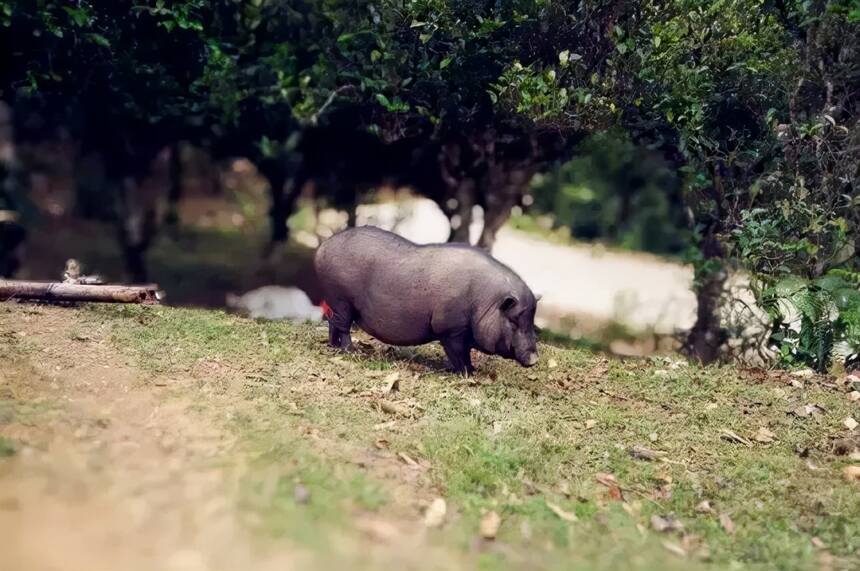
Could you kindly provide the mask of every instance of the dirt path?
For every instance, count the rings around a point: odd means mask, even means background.
[[[17,444],[14,456],[0,461],[0,536],[5,547],[0,550],[0,568],[18,571],[99,571],[161,569],[171,571],[301,569],[318,566],[309,553],[291,543],[266,541],[254,534],[254,513],[239,507],[237,485],[251,467],[236,434],[224,428],[224,419],[242,409],[243,402],[232,389],[216,395],[200,378],[146,375],[117,353],[106,330],[86,329],[75,322],[75,310],[0,308],[0,436]],[[421,561],[415,546],[425,541],[415,500],[427,496],[426,480],[402,474],[407,467],[388,456],[359,452],[360,460],[379,480],[392,482],[390,518],[357,514],[354,524],[360,536],[332,536],[343,551],[362,550],[364,559],[414,567]],[[330,446],[313,434],[319,448]]]
[[[4,388],[17,403],[44,404],[47,410],[38,412],[22,410],[2,430],[4,436],[28,443],[2,471],[0,537],[10,539],[10,549],[0,551],[1,568],[23,570],[81,569],[100,570],[161,568],[171,570],[239,569],[261,560],[243,536],[229,500],[235,481],[216,459],[232,449],[232,439],[201,415],[190,415],[185,399],[165,398],[163,386],[143,386],[140,373],[119,360],[97,330],[79,339],[62,311],[38,309],[38,314],[0,322],[4,335],[17,337],[30,358],[13,360],[11,368],[4,367]],[[263,558],[273,568],[290,568],[294,558],[280,554]]]

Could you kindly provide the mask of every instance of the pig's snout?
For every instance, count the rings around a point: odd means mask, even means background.
[[[528,367],[532,367],[538,363],[538,355],[536,351],[531,351],[526,354],[523,358],[519,360],[521,365]]]

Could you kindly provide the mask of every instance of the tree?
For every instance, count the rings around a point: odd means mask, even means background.
[[[626,111],[625,122],[636,138],[661,146],[667,156],[686,177],[685,200],[694,215],[697,250],[693,256],[698,307],[696,321],[685,346],[691,355],[705,363],[718,359],[726,333],[722,330],[718,311],[729,269],[731,232],[738,226],[742,213],[751,208],[756,197],[756,184],[778,158],[778,145],[766,122],[769,116],[787,109],[786,87],[797,65],[797,53],[792,47],[789,33],[763,0],[702,2],[697,0],[678,0],[671,2],[643,2],[643,23],[625,42],[629,55],[627,65],[637,70],[632,99]]]
[[[14,108],[18,140],[40,140],[54,136],[58,126],[66,129],[79,144],[80,154],[96,153],[102,157],[106,176],[105,198],[113,203],[117,221],[117,235],[123,247],[132,280],[146,280],[143,257],[156,227],[156,198],[141,185],[156,154],[179,138],[189,125],[189,120],[201,114],[205,100],[195,88],[206,63],[207,46],[203,33],[203,9],[207,3],[200,0],[166,3],[84,1],[71,5],[21,0],[3,2],[0,9],[4,17],[1,49],[12,57],[0,80],[2,95]]]
[[[856,252],[860,219],[860,125],[857,120],[860,106],[860,8],[856,3],[833,1],[806,3],[779,3],[775,13],[793,34],[799,57],[798,69],[788,88],[788,111],[773,117],[771,124],[781,147],[780,158],[772,172],[760,182],[755,207],[744,212],[739,226],[732,235],[737,255],[754,274],[757,297],[772,319],[772,342],[784,364],[803,364],[823,371],[832,365],[851,365],[860,361],[860,263]]]
[[[569,150],[572,143],[610,121],[616,109],[606,94],[612,89],[613,77],[607,58],[614,53],[614,40],[605,33],[627,10],[625,2],[547,2],[539,0],[495,3],[430,0],[404,4],[387,0],[380,2],[333,2],[323,13],[333,34],[319,38],[317,63],[308,69],[303,109],[314,110],[310,117],[325,121],[321,110],[349,109],[347,124],[378,135],[385,144],[401,143],[414,151],[404,154],[431,166],[425,172],[437,171],[444,188],[426,190],[459,225],[452,227],[451,239],[464,240],[473,203],[485,208],[485,229],[480,243],[489,248],[496,232],[527,188],[532,174]],[[336,120],[328,128],[340,129]]]

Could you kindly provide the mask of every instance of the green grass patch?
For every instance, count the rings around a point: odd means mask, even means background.
[[[5,458],[13,456],[16,453],[17,449],[13,441],[5,437],[0,436],[0,458]]]
[[[345,458],[334,454],[323,456],[304,441],[291,429],[260,430],[257,419],[248,418],[234,427],[243,439],[252,458],[250,467],[242,481],[242,505],[261,519],[260,530],[274,537],[286,537],[317,549],[325,549],[328,540],[326,535],[334,530],[347,528],[351,517],[356,510],[377,511],[386,504],[387,496],[383,487]]]
[[[480,569],[818,569],[823,543],[833,569],[857,569],[860,546],[860,489],[840,477],[845,460],[832,454],[831,439],[846,434],[841,422],[858,411],[841,391],[815,380],[794,386],[775,376],[756,379],[732,367],[698,368],[674,359],[612,360],[587,350],[543,345],[541,365],[527,370],[496,357],[481,361],[476,378],[467,380],[444,372],[442,350],[435,345],[393,351],[375,346],[356,355],[338,355],[325,347],[325,331],[317,326],[256,322],[215,312],[158,308],[92,308],[88,316],[110,326],[116,345],[135,356],[143,368],[157,375],[187,370],[203,358],[227,363],[243,387],[240,394],[255,412],[233,426],[256,460],[244,485],[247,509],[261,515],[264,529],[322,548],[328,528],[349,532],[352,513],[387,510],[391,501],[374,475],[348,460],[384,437],[392,449],[429,462],[433,487],[449,504],[449,521],[431,535],[435,544],[465,555]],[[495,551],[472,552],[480,518],[490,509],[503,516]],[[372,404],[382,397],[411,408],[414,418],[392,417]],[[684,529],[663,534],[651,528],[652,515],[681,520]],[[663,460],[647,461],[630,456],[633,446],[644,446],[661,453]],[[802,419],[790,412],[807,402],[822,406],[823,414]],[[400,392],[382,395],[385,375],[400,372]],[[598,474],[612,474],[620,486],[623,502],[598,480]],[[311,491],[311,503],[299,505],[294,498],[297,482]],[[300,435],[310,427],[319,432],[322,449]],[[772,443],[757,442],[754,437],[762,427],[776,435]],[[575,522],[564,521],[549,504],[577,517]],[[688,559],[671,552],[675,548],[686,549]],[[738,434],[745,441],[733,441],[725,435]],[[699,507],[709,501],[711,512]]]

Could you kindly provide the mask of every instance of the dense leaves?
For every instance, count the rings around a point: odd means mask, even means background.
[[[688,217],[681,195],[681,180],[660,153],[636,146],[623,133],[607,132],[588,138],[575,149],[576,157],[549,172],[536,175],[532,187],[535,209],[550,214],[555,225],[568,228],[572,237],[589,241],[598,240],[634,250],[642,250],[660,254],[681,255],[689,245]]]

